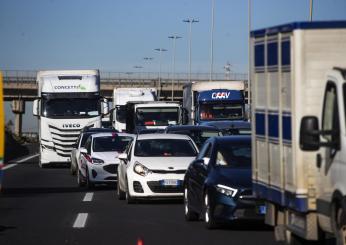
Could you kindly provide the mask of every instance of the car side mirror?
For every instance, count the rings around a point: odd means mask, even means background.
[[[120,160],[126,161],[127,159],[127,154],[125,153],[120,154],[118,157]]]
[[[82,154],[88,154],[87,149],[85,148],[81,148],[80,151]]]
[[[320,146],[320,136],[318,122],[318,118],[314,116],[306,116],[302,118],[302,119],[300,127],[300,148],[304,151],[315,151],[319,150]]]

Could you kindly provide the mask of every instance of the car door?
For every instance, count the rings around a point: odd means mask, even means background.
[[[208,164],[209,164],[213,146],[213,143],[210,141],[206,142],[197,158],[192,162],[189,168],[189,174],[188,185],[190,197],[190,202],[193,207],[200,211],[202,208],[203,199],[204,191],[204,184],[206,179],[208,175]]]
[[[86,177],[87,161],[88,161],[87,158],[86,154],[81,154],[80,161],[80,169],[84,177],[85,175]],[[85,148],[87,151],[87,155],[91,156],[91,149],[92,141],[92,137],[90,136],[87,140],[85,144]]]

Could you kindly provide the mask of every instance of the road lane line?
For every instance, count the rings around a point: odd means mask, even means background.
[[[29,156],[20,160],[19,160],[14,163],[20,163],[24,162],[28,160],[30,160],[40,155],[39,154],[38,152],[37,154]]]
[[[5,165],[2,169],[2,170],[6,170],[16,166],[18,164],[7,164],[9,165]]]
[[[73,225],[73,228],[84,228],[85,226],[88,215],[88,213],[79,213]]]
[[[93,198],[94,193],[92,192],[88,192],[90,193],[86,193],[84,197],[83,202],[91,202]]]

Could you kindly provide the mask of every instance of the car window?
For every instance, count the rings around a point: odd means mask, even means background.
[[[91,154],[91,143],[92,137],[88,137],[85,143],[85,147],[86,149],[88,154]]]
[[[86,143],[86,142],[88,138],[91,134],[92,133],[83,133],[82,138],[81,136],[81,140],[80,147],[85,147]]]
[[[107,136],[95,137],[93,141],[93,152],[109,152],[113,151],[118,152],[124,152],[127,146],[131,141],[133,137],[125,136],[113,135],[111,136]]]
[[[250,144],[239,144],[235,145],[231,144],[221,144],[223,145],[218,145],[218,147],[216,157],[216,166],[226,167],[231,168],[251,168],[251,148]]]
[[[193,157],[197,155],[197,151],[192,141],[185,139],[147,139],[143,140],[137,140],[136,142],[134,155],[142,157]]]

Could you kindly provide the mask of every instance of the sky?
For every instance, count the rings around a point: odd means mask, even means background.
[[[172,66],[173,42],[167,36],[178,35],[183,38],[176,40],[176,72],[188,72],[188,24],[182,21],[187,18],[199,19],[199,22],[192,25],[192,72],[198,72],[209,73],[210,59],[211,0],[75,0],[0,0],[0,69],[5,70],[77,69],[91,69],[95,68],[105,71],[130,72],[158,72],[159,66],[159,55],[155,48],[164,48],[168,50],[162,54],[162,72],[169,72]],[[248,0],[215,0],[214,59],[214,72],[224,72],[224,65],[229,61],[232,72],[240,73],[247,72]],[[252,30],[295,21],[306,21],[309,17],[309,0],[252,0]],[[346,19],[346,0],[314,0],[313,20],[337,20]],[[31,108],[28,108],[25,117],[24,128],[32,130],[35,126],[31,116]],[[7,120],[13,117],[6,104]],[[153,57],[152,61],[145,61],[143,57]],[[140,65],[144,68],[133,68]]]

